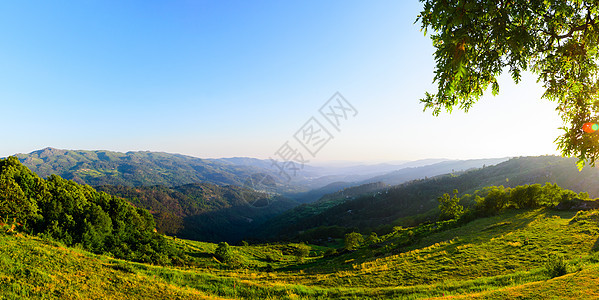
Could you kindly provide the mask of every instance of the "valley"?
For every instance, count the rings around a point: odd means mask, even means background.
[[[48,177],[49,200],[39,200],[45,182],[14,159],[4,160],[0,171],[3,193],[0,269],[0,294],[7,298],[44,298],[46,294],[56,297],[121,299],[174,298],[197,299],[387,299],[391,298],[414,299],[453,297],[503,299],[547,295],[551,297],[584,296],[599,292],[591,283],[598,281],[599,211],[595,209],[597,168],[586,168],[580,173],[569,159],[545,156],[514,158],[492,165],[423,178],[416,178],[398,185],[356,182],[303,204],[283,193],[275,196],[235,185],[204,182],[174,186],[156,185],[97,185],[95,189],[69,181],[70,191],[84,190],[83,211],[65,210],[75,222],[88,222],[83,233],[65,225],[57,230],[46,226],[53,211],[45,211],[54,205],[68,206],[66,190],[52,188],[53,181],[64,185],[56,175]],[[152,216],[158,235],[145,241],[127,240],[140,233],[125,231],[119,234],[130,246],[118,246],[111,237],[120,229],[118,222],[136,222],[128,217],[117,222],[110,203],[121,198]],[[441,218],[442,208],[437,199],[451,193],[461,211],[448,219]],[[112,220],[107,230],[101,217],[81,219],[96,201]],[[565,279],[570,285],[585,286],[583,291],[562,285]],[[226,257],[217,255],[225,244]],[[591,210],[576,210],[583,205]]]

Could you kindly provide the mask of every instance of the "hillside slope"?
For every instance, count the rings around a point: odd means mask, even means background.
[[[197,299],[256,299],[260,298],[281,299],[424,299],[434,297],[449,297],[506,299],[537,298],[575,298],[582,299],[597,294],[599,255],[596,251],[599,235],[599,212],[558,212],[542,208],[533,210],[513,210],[491,217],[478,219],[465,225],[429,234],[408,245],[401,245],[399,235],[391,234],[381,238],[378,249],[364,245],[355,251],[331,256],[321,256],[325,248],[311,246],[311,256],[301,260],[294,259],[287,249],[293,249],[294,245],[257,245],[233,247],[234,254],[244,263],[241,267],[225,267],[211,256],[217,245],[183,240],[174,241],[183,252],[195,259],[195,266],[182,268],[155,266],[125,261],[66,247],[62,244],[20,234],[0,234],[0,296],[8,298],[46,298],[159,299],[174,298]],[[568,274],[551,279],[546,271],[545,263],[558,253],[565,256]]]
[[[163,236],[156,232],[154,219],[148,211],[132,205],[124,199],[99,192],[87,185],[82,185],[52,175],[46,179],[41,178],[20,163],[16,156],[0,160],[0,227],[9,226],[8,232],[22,231],[46,237],[53,240],[60,241],[70,246],[76,246],[97,253],[110,253],[116,257],[137,261],[150,262],[160,264],[169,264],[174,258],[177,262],[181,257]]]
[[[330,199],[334,205],[325,205],[321,202],[300,206],[269,221],[254,234],[259,238],[292,238],[302,231],[323,226],[339,226],[365,232],[379,229],[384,232],[394,225],[411,225],[430,218],[423,214],[431,215],[438,205],[437,198],[456,189],[462,194],[471,193],[488,186],[498,186],[513,187],[525,184],[535,184],[556,183],[561,187],[578,192],[587,192],[592,197],[599,197],[599,168],[587,167],[578,172],[575,159],[563,158],[555,156],[513,158],[497,165],[459,173],[439,176],[422,180],[417,180],[352,199]],[[386,229],[378,228],[386,225]]]
[[[88,252],[70,248],[66,248],[61,244],[27,236],[19,235],[12,236],[0,234],[0,291],[0,298],[5,299],[177,299],[219,299],[193,289],[174,285],[154,276],[139,276],[122,267],[118,261],[107,257],[94,255]]]

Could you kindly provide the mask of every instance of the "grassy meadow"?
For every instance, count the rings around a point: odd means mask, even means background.
[[[334,255],[324,255],[328,247],[310,246],[310,255],[300,259],[292,252],[297,244],[283,244],[231,246],[235,264],[223,264],[213,256],[217,244],[170,238],[192,263],[184,267],[167,267],[132,262],[90,253],[77,248],[68,248],[60,243],[18,233],[0,235],[0,292],[2,299],[156,299],[161,298],[178,299],[417,299],[441,297],[506,299],[511,298],[551,298],[572,297],[584,298],[599,294],[598,282],[599,254],[593,252],[599,243],[599,211],[578,212],[558,211],[542,208],[534,210],[512,210],[499,215],[474,220],[462,226],[431,233],[408,243],[402,240],[404,236],[398,231],[382,237],[379,243]],[[546,264],[551,258],[559,255],[565,259],[567,274],[553,278],[548,274]]]

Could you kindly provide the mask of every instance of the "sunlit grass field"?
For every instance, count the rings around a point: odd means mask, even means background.
[[[523,298],[578,298],[599,297],[599,254],[593,252],[599,243],[599,215],[598,211],[578,212],[563,212],[546,209],[531,210],[514,210],[492,217],[477,219],[462,226],[430,234],[406,244],[398,234],[387,234],[379,243],[335,256],[324,256],[327,247],[312,246],[309,257],[299,259],[291,252],[296,244],[280,244],[237,246],[231,247],[238,262],[233,266],[223,264],[213,257],[215,244],[171,238],[193,263],[186,267],[162,267],[119,260],[73,248],[66,248],[59,243],[21,234],[0,234],[0,298],[5,299],[161,299],[325,299],[329,298],[352,299],[416,299],[440,297],[489,298],[496,299]],[[551,279],[544,266],[550,257],[561,254],[567,262],[567,275]]]

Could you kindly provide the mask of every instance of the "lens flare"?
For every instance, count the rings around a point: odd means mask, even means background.
[[[599,125],[598,123],[594,123],[588,122],[583,125],[583,130],[588,133],[592,133],[597,131],[598,129],[599,131]]]

